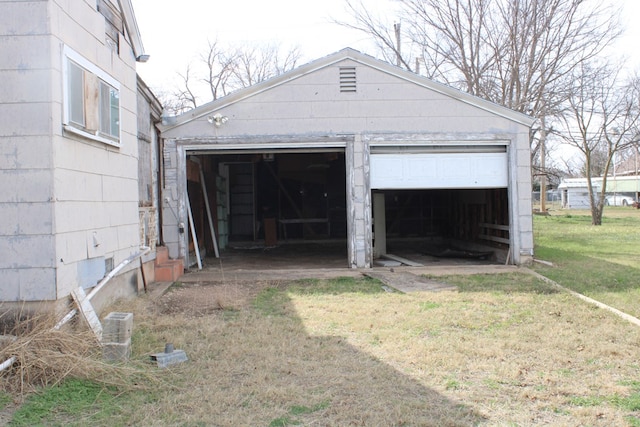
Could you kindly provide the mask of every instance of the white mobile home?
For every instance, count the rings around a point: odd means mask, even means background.
[[[563,179],[558,188],[561,194],[561,207],[567,209],[590,209],[589,195],[586,178],[574,178],[572,179]],[[591,184],[594,186],[595,194],[599,193],[601,186],[601,182],[594,179]]]

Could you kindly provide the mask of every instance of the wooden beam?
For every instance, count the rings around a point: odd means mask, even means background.
[[[275,180],[278,185],[280,189],[283,193],[298,217],[298,218],[303,219],[303,214],[299,209],[295,202],[288,192],[275,172],[274,172],[269,163],[265,162],[266,168]],[[308,223],[303,223],[303,227],[313,236],[317,235],[313,230]]]
[[[423,264],[415,262],[412,261],[402,257],[387,253],[383,255],[383,258],[385,258],[399,262],[408,266],[419,267],[425,266]]]
[[[508,225],[502,225],[486,223],[480,223],[479,225],[482,227],[490,229],[501,230],[506,231],[510,231],[510,226]]]

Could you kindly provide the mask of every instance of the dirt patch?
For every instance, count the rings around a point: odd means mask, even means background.
[[[232,284],[227,284],[212,282],[186,283],[172,286],[161,296],[156,299],[155,303],[161,314],[176,314],[180,313],[190,317],[202,317],[224,309],[238,310],[249,306],[261,290],[270,287],[282,287],[282,281],[252,281],[250,282],[236,282]]]

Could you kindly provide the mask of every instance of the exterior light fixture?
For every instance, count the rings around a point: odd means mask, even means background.
[[[228,122],[228,117],[223,115],[219,113],[216,113],[215,115],[207,117],[207,121],[211,124],[213,124],[217,127],[219,127]]]

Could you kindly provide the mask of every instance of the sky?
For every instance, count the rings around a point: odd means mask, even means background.
[[[176,72],[184,72],[189,62],[196,62],[199,55],[206,51],[209,40],[234,45],[276,43],[285,52],[297,46],[302,56],[300,65],[349,47],[373,54],[374,50],[369,38],[363,33],[343,27],[331,22],[332,18],[348,19],[344,0],[234,0],[230,1],[212,0],[132,0],[133,5],[145,50],[151,57],[148,62],[137,66],[139,74],[152,89],[164,87],[176,81]],[[374,10],[389,11],[393,6],[393,0],[365,0]]]
[[[185,71],[188,64],[197,61],[198,56],[206,50],[209,41],[217,40],[223,44],[266,43],[270,42],[279,44],[284,52],[297,45],[302,55],[302,64],[338,51],[347,46],[375,56],[375,48],[366,34],[337,25],[331,19],[347,21],[349,17],[344,0],[179,0],[132,0],[133,5],[146,53],[151,56],[148,62],[138,64],[138,72],[145,82],[156,92],[168,90],[178,82],[177,73]],[[620,40],[618,51],[628,54],[632,59],[629,66],[640,70],[640,0],[611,0],[624,8],[623,17],[626,21],[627,35]],[[375,13],[393,19],[393,10],[398,0],[363,0],[368,8]]]

